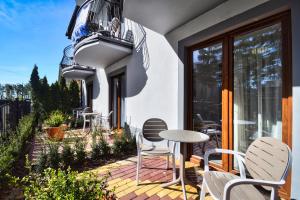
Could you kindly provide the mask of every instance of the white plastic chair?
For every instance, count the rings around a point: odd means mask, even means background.
[[[85,113],[91,113],[93,112],[91,108],[90,107],[86,107],[85,110],[84,108],[81,114],[83,117],[83,123],[84,121],[83,128],[83,132],[85,132],[86,125],[88,122],[90,127],[91,125],[91,117],[93,116],[86,116]]]
[[[291,165],[292,159],[290,148],[285,144],[278,140],[270,137],[261,137],[263,138],[256,139],[249,147],[246,154],[230,150],[222,149],[214,149],[206,152],[204,158],[205,166],[202,185],[201,189],[200,200],[204,200],[206,192],[209,192],[213,199],[222,200],[263,200],[266,198],[261,193],[254,185],[258,185],[271,192],[270,200],[274,200],[278,198],[277,193],[279,187],[285,184],[285,180],[288,174],[289,169]],[[209,155],[217,153],[232,154],[237,161],[240,173],[240,177],[227,172],[209,171],[208,161]],[[246,175],[245,168],[247,169],[252,178],[247,178]]]
[[[154,143],[157,143],[163,141],[164,139],[159,136],[160,132],[168,129],[167,125],[163,120],[156,118],[151,118],[153,119],[149,119],[145,122],[144,123],[142,133],[139,133],[136,138],[137,146],[137,160],[136,181],[137,186],[139,183],[139,172],[142,167],[142,157],[145,156],[167,156],[167,163],[166,167],[168,170],[169,166],[169,156],[172,156],[173,178],[173,180],[176,180],[176,172],[175,153],[176,143],[172,142],[174,147],[170,148],[169,141],[167,141],[167,146],[158,146]],[[151,146],[147,145],[144,144],[144,139],[149,141],[153,143]]]

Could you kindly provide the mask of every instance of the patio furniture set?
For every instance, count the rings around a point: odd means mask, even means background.
[[[110,118],[113,112],[114,111],[110,111],[108,115],[106,116],[101,113],[96,112],[91,109],[90,107],[83,108],[85,109],[79,108],[73,109],[73,114],[76,118],[77,121],[81,116],[83,120],[83,127],[82,131],[85,132],[86,132],[86,128],[88,123],[90,130],[94,128],[100,127],[106,130],[108,130],[109,134],[111,131],[110,122]]]
[[[200,195],[200,200],[204,200],[206,193],[210,193],[213,199],[224,200],[234,199],[238,200],[243,199],[265,199],[265,197],[256,186],[260,186],[265,190],[270,192],[270,199],[277,199],[278,189],[285,184],[285,180],[291,165],[292,158],[290,149],[287,145],[276,139],[269,137],[262,137],[255,140],[249,147],[246,153],[225,149],[211,149],[205,152],[204,159],[204,172]],[[143,126],[142,132],[137,135],[137,144],[138,150],[136,176],[136,183],[140,185],[139,178],[139,174],[142,167],[142,160],[143,156],[167,156],[167,162],[166,167],[169,168],[169,157],[172,156],[172,163],[173,177],[172,182],[163,184],[160,187],[167,187],[176,184],[181,184],[184,198],[187,199],[185,187],[186,178],[185,177],[185,166],[186,148],[188,143],[205,143],[210,139],[211,135],[203,132],[184,130],[168,130],[167,124],[161,119],[155,118],[147,120]],[[209,156],[213,154],[229,154],[233,155],[237,163],[239,172],[239,176],[228,172],[210,171],[209,166]],[[178,142],[180,146],[180,159],[179,176],[176,180],[175,151]]]

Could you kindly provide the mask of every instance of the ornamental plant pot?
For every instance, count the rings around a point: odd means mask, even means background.
[[[63,128],[59,127],[49,127],[47,130],[48,136],[50,140],[61,141],[64,139],[64,132]]]

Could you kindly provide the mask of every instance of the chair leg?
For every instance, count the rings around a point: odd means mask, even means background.
[[[169,155],[167,155],[167,158],[166,169],[169,169]]]
[[[85,132],[86,125],[86,121],[84,120],[83,128],[83,132]]]
[[[140,155],[139,158],[139,169],[142,169],[142,155]]]
[[[140,161],[141,159],[140,158],[141,156],[138,152],[137,161],[136,176],[136,185],[139,185],[139,177],[140,163],[141,165]]]
[[[176,165],[175,158],[175,154],[172,154],[172,161],[173,175],[173,181],[177,180],[176,179]]]
[[[201,189],[200,200],[204,200],[205,199],[206,189],[207,186],[206,185],[205,180],[203,180]]]

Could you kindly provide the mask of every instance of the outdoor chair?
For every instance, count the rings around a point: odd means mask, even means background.
[[[100,128],[104,128],[106,130],[103,134],[103,135],[107,141],[109,137],[109,136],[113,134],[111,131],[110,121],[113,111],[114,110],[110,111],[108,115],[103,117],[101,113],[99,116],[96,117],[98,118],[97,121],[99,124]]]
[[[263,138],[256,139],[249,147],[246,154],[226,149],[216,149],[210,150],[205,153],[204,160],[205,165],[202,185],[200,197],[200,200],[204,200],[206,192],[209,192],[213,199],[224,200],[262,200],[266,198],[264,196],[256,186],[260,186],[271,193],[270,199],[277,199],[277,192],[279,187],[285,184],[285,180],[287,176],[291,164],[292,158],[290,148],[285,144],[280,141],[270,137],[261,137]],[[208,161],[209,155],[217,153],[232,154],[236,160],[239,168],[240,176],[235,175],[227,172],[209,171]],[[252,178],[247,178],[245,170],[246,169]]]
[[[86,123],[89,123],[89,126],[91,126],[91,116],[87,116],[83,115],[83,123],[84,121],[83,128],[83,132],[84,132],[86,127]],[[89,107],[87,107],[83,109],[82,113],[91,113],[94,111]]]
[[[168,170],[169,166],[169,156],[172,156],[173,178],[173,180],[176,180],[176,174],[175,151],[176,143],[172,142],[173,144],[171,148],[169,140],[165,146],[162,146],[164,145],[157,143],[163,141],[164,139],[159,136],[160,132],[168,129],[167,124],[161,119],[156,118],[152,118],[145,121],[143,127],[142,132],[138,134],[136,138],[137,142],[137,163],[136,180],[137,186],[139,183],[139,171],[142,167],[142,157],[145,156],[167,156],[167,160],[166,167]],[[152,142],[152,145],[147,145],[144,143],[144,139],[150,142]]]

